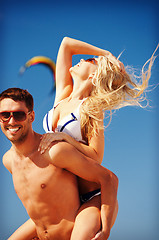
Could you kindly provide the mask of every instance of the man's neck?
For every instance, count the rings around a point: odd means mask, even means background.
[[[38,134],[34,132],[31,133],[33,134],[29,134],[25,140],[21,142],[16,143],[12,143],[12,148],[18,155],[27,157],[28,156],[30,155],[36,151],[37,151],[40,141],[40,134]]]

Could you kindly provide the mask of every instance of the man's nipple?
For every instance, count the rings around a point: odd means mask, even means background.
[[[41,184],[41,188],[44,189],[46,186],[46,184]]]

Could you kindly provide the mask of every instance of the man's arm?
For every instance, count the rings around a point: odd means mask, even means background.
[[[3,164],[10,173],[12,174],[12,165],[11,163],[12,159],[11,161],[12,157],[11,154],[12,156],[11,150],[10,148],[10,150],[6,152],[3,156],[3,159],[2,160]]]
[[[9,240],[34,240],[32,239],[36,240],[40,238],[37,237],[37,233],[36,231],[34,222],[30,219],[29,220],[19,227],[8,239]]]
[[[99,183],[101,187],[101,209],[102,227],[102,231],[106,239],[107,239],[110,233],[111,226],[113,215],[115,209],[117,198],[118,180],[116,176],[109,170],[103,167],[95,161],[87,157],[81,153],[74,147],[67,143],[63,142],[59,142],[59,143],[53,146],[49,151],[49,157],[51,162],[56,166],[67,170],[80,177],[89,181]],[[44,153],[48,155],[48,152]]]
[[[30,219],[29,220],[19,227],[8,239],[9,240],[30,240],[34,239],[35,240],[40,239],[37,236],[37,235],[34,222]],[[11,165],[12,159],[12,151],[11,149],[5,153],[3,157],[3,163],[4,165],[11,174],[12,174],[12,163]]]

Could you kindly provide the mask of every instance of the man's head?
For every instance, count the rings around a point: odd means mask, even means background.
[[[13,143],[18,143],[24,141],[28,135],[28,133],[32,131],[32,123],[34,120],[33,102],[33,98],[31,94],[27,91],[22,89],[16,88],[9,88],[1,93],[0,96],[0,122],[1,128],[3,132],[9,140]]]

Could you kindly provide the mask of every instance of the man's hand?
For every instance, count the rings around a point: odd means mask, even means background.
[[[110,233],[111,232],[107,233],[101,231],[97,233],[94,238],[90,239],[93,240],[107,240],[110,234]]]

